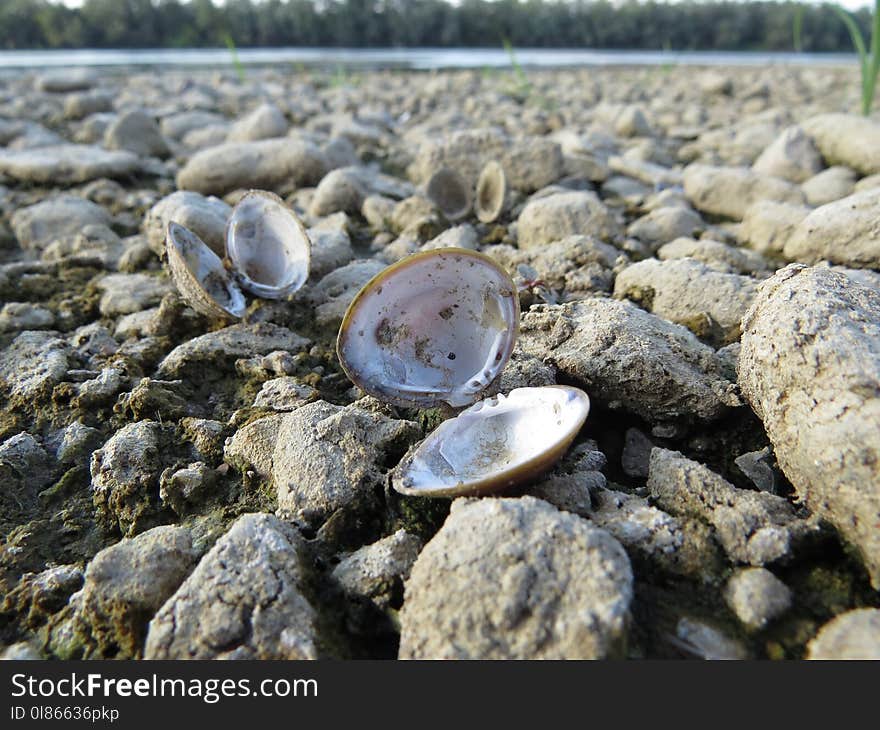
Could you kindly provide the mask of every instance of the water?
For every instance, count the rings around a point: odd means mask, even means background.
[[[420,70],[498,67],[508,67],[511,59],[503,49],[434,49],[256,48],[237,50],[240,63],[247,65],[303,64],[307,66],[371,68],[396,68]],[[538,68],[555,68],[579,66],[670,65],[731,66],[806,65],[838,66],[856,64],[857,58],[850,54],[827,54],[739,52],[616,51],[578,49],[517,49],[516,56],[520,65]],[[90,50],[0,51],[0,72],[20,69],[47,69],[63,67],[117,67],[124,66],[163,67],[228,67],[231,63],[231,53],[225,49]]]

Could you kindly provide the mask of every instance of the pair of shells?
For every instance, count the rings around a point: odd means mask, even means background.
[[[281,299],[300,289],[309,275],[311,245],[307,233],[297,217],[277,195],[264,191],[251,191],[242,197],[233,209],[226,227],[225,240],[226,257],[222,260],[195,233],[175,222],[169,222],[166,238],[166,252],[172,276],[181,294],[196,311],[215,319],[241,319],[247,307],[246,291],[260,298]]]
[[[448,497],[491,493],[531,479],[551,467],[562,456],[584,423],[589,411],[589,399],[582,390],[564,386],[525,388],[477,401],[505,368],[516,342],[520,312],[516,288],[509,275],[488,256],[464,249],[446,248],[414,254],[385,269],[364,286],[349,306],[339,332],[336,352],[349,379],[370,395],[400,406],[433,407],[443,404],[469,408],[441,424],[391,474],[391,485],[406,495]]]
[[[470,213],[472,204],[478,220],[484,223],[491,223],[498,219],[506,209],[508,201],[508,188],[507,179],[503,168],[498,162],[490,161],[483,168],[479,176],[473,197],[470,187],[458,173],[447,167],[442,167],[432,174],[426,185],[425,193],[429,200],[436,205],[448,220],[454,221],[464,218]]]

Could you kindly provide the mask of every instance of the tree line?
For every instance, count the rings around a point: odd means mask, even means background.
[[[0,49],[222,47],[231,41],[238,47],[310,46],[338,47],[499,47],[505,38],[516,47],[676,50],[741,50],[833,52],[853,51],[848,33],[830,5],[804,5],[794,2],[728,2],[687,0],[680,3],[592,0],[465,0],[453,5],[444,0],[228,0],[221,5],[208,0],[87,0],[77,9],[48,0],[1,0],[0,5]],[[869,10],[855,13],[856,21],[866,35],[872,19]]]

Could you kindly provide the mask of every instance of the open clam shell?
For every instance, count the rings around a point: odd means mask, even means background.
[[[181,295],[193,309],[213,319],[241,319],[248,305],[243,293],[224,266],[222,260],[194,233],[178,223],[170,222],[166,230],[166,249],[169,266],[173,279]]]
[[[451,169],[443,167],[434,172],[426,184],[425,194],[432,203],[437,206],[447,219],[452,221],[466,217],[471,210],[472,198],[470,187],[458,173]]]
[[[469,405],[497,378],[510,358],[518,332],[519,305],[515,287],[508,274],[488,256],[461,248],[442,248],[413,254],[380,272],[359,291],[343,318],[337,342],[338,358],[349,379],[367,393],[399,406],[434,407],[444,402],[454,407]]]
[[[508,396],[500,395],[478,402],[455,417],[444,422],[434,431],[391,472],[391,484],[396,491],[410,496],[451,497],[494,493],[537,477],[561,458],[585,422],[589,411],[589,398],[582,390],[568,386],[545,386],[514,389]]]
[[[478,220],[484,223],[491,223],[498,219],[504,212],[508,202],[508,187],[506,175],[503,168],[498,162],[490,161],[483,168],[478,179],[474,206]]]
[[[234,207],[226,227],[226,253],[240,286],[258,297],[270,299],[281,299],[301,288],[309,276],[311,245],[306,230],[295,214],[278,196],[266,191],[249,191]]]

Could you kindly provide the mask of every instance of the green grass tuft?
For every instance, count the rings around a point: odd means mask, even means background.
[[[869,50],[862,36],[861,32],[852,15],[840,6],[832,6],[846,26],[850,34],[854,46],[859,56],[862,84],[861,91],[862,113],[866,116],[870,115],[872,107],[878,73],[880,69],[880,0],[875,0],[875,5],[872,23],[870,46]]]

